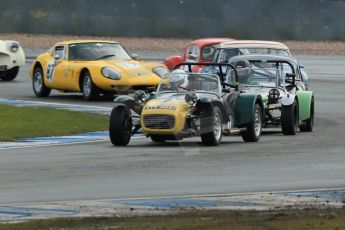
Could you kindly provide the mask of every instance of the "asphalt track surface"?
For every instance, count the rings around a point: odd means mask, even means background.
[[[264,133],[258,143],[244,143],[241,138],[236,136],[223,138],[223,143],[217,147],[203,147],[199,138],[186,139],[179,143],[171,143],[156,144],[145,138],[133,139],[128,147],[113,147],[110,142],[92,143],[17,149],[0,150],[0,204],[11,204],[52,201],[85,200],[116,198],[133,198],[242,193],[308,189],[335,188],[345,188],[345,108],[343,96],[345,83],[344,70],[345,57],[337,56],[298,56],[310,75],[312,87],[315,92],[316,110],[315,131],[311,133],[299,133],[295,136],[283,136],[278,130]],[[111,100],[105,99],[95,102],[84,102],[79,94],[66,95],[56,92],[47,98],[37,98],[33,95],[30,78],[27,73],[28,65],[22,69],[18,78],[12,82],[0,82],[0,98],[47,101],[51,102],[105,106],[112,106]]]

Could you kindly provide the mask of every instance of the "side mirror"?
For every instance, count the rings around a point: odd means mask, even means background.
[[[302,64],[300,64],[299,67],[300,69],[304,69],[304,65]]]
[[[59,61],[61,59],[59,55],[57,53],[56,55],[55,53],[54,58],[55,61]]]
[[[131,58],[134,60],[137,60],[139,58],[138,54],[131,54]]]

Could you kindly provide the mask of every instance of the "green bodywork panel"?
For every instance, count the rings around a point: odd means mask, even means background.
[[[296,95],[298,99],[299,107],[299,120],[304,121],[310,118],[311,104],[311,103],[313,96],[313,92],[311,91],[297,91]]]
[[[216,96],[212,96],[208,95],[209,96],[200,97],[199,100],[200,102],[210,104],[214,106],[218,106],[220,109],[222,113],[223,117],[222,117],[224,122],[226,122],[230,121],[228,114],[224,106],[220,100]]]
[[[237,99],[236,103],[235,114],[235,119],[234,126],[236,127],[240,127],[252,121],[253,118],[252,118],[254,111],[255,104],[258,97],[258,95],[256,94],[240,94]]]

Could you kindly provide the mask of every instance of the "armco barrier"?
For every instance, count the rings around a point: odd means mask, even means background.
[[[227,37],[251,39],[274,39],[323,40],[327,39],[336,40],[345,40],[345,0],[263,0],[259,1],[251,0],[123,0],[78,0],[74,1],[66,0],[0,0],[0,33],[38,33],[111,36],[167,37],[184,37],[189,38],[222,36]]]

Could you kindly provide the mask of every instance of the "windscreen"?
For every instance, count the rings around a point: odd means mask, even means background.
[[[184,73],[170,73],[168,76],[161,80],[158,89],[157,93],[170,93],[168,92],[177,93],[184,93],[188,91],[211,93],[215,94],[220,95],[221,87],[220,82],[218,76],[212,74],[194,73]]]
[[[245,87],[280,87],[285,88],[285,84],[286,84],[285,80],[286,76],[294,72],[288,64],[280,63],[277,66],[277,63],[259,62],[252,62],[250,67],[242,68],[237,68],[238,77],[240,86]],[[227,75],[226,78],[227,83],[235,85],[235,75],[233,70],[230,70]]]
[[[78,43],[69,45],[69,60],[88,60],[86,61],[95,60],[107,59],[120,60],[130,60],[131,58],[125,50],[119,44],[115,43],[107,43],[93,42],[91,43]]]

